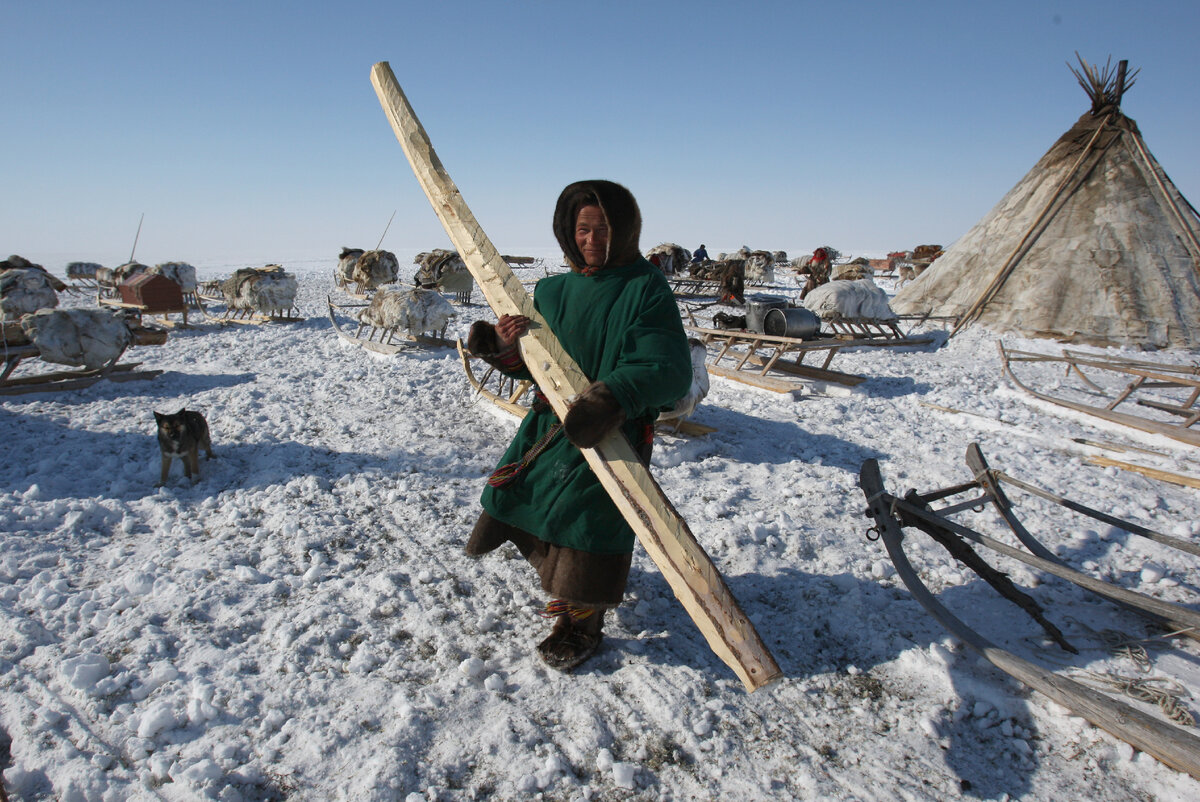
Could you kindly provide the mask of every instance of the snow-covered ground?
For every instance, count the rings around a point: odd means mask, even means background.
[[[255,326],[202,323],[126,355],[162,372],[156,379],[0,399],[0,764],[9,798],[59,800],[833,799],[1196,800],[1200,785],[1006,678],[951,638],[907,593],[869,529],[857,476],[864,459],[877,458],[889,491],[930,490],[970,480],[963,453],[977,441],[993,467],[1095,508],[1174,536],[1200,539],[1200,493],[1086,461],[1095,454],[1193,475],[1200,474],[1196,449],[1039,403],[1003,380],[993,334],[972,328],[936,349],[869,349],[838,354],[831,367],[870,377],[854,390],[831,384],[784,396],[718,378],[694,419],[718,430],[705,438],[660,438],[652,470],[751,616],[786,677],[751,695],[711,652],[644,551],[636,552],[626,603],[610,616],[601,652],[570,677],[545,668],[532,649],[548,628],[534,575],[510,546],[476,561],[461,552],[484,480],[516,427],[515,418],[472,396],[456,353],[417,347],[389,359],[338,340],[325,314],[335,258],[285,263],[299,278],[302,323]],[[1193,714],[1200,691],[1200,647],[1162,639],[1149,643],[1149,673],[1105,647],[1103,629],[1138,638],[1154,633],[1135,615],[991,552],[984,553],[1040,602],[1081,653],[1077,658],[1045,643],[1040,628],[922,534],[911,529],[906,546],[929,585],[952,610],[1005,647],[1063,673],[1175,678]],[[1197,607],[1198,560],[1013,491],[1025,525],[1074,565],[1157,597]],[[193,486],[177,465],[161,490],[152,411],[203,410],[216,448]],[[1005,338],[1014,347],[1056,354],[1053,342]],[[450,325],[459,334],[489,310],[476,305]],[[993,514],[959,519],[1002,538]],[[227,276],[237,264],[199,264],[202,279]],[[1060,367],[1032,365],[1045,384],[1062,379]],[[1196,363],[1197,353],[1125,355]]]

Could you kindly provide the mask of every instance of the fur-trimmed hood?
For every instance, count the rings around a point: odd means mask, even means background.
[[[624,266],[632,263],[641,257],[639,242],[641,226],[640,210],[631,192],[622,185],[606,180],[589,180],[572,183],[563,190],[558,200],[553,221],[554,233],[572,270],[578,272],[585,266],[585,261],[575,241],[575,225],[579,210],[586,205],[598,205],[605,214],[609,227],[608,254],[603,267]]]

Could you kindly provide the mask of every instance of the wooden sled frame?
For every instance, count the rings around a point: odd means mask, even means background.
[[[99,291],[97,280],[93,277],[79,276],[81,277],[68,277],[64,284],[67,284],[66,291],[75,295],[94,295]]]
[[[208,319],[221,323],[260,325],[271,323],[290,323],[303,322],[306,318],[301,315],[297,307],[293,306],[288,309],[286,313],[280,314],[268,314],[252,309],[239,309],[227,305],[225,311],[222,315],[214,317],[210,315]]]
[[[520,418],[527,414],[529,407],[521,402],[534,385],[532,381],[515,379],[489,366],[481,377],[476,374],[472,361],[480,359],[471,353],[460,338],[455,344],[469,382],[476,395],[485,398],[502,409]],[[690,437],[701,436],[715,432],[716,428],[691,421],[680,419],[656,423],[655,430],[661,434],[673,434]]]
[[[809,340],[756,333],[747,330],[717,329],[688,325],[687,330],[698,337],[706,346],[720,346],[708,365],[709,373],[776,392],[785,393],[794,391],[800,387],[796,379],[833,382],[847,386],[855,386],[865,381],[866,377],[833,370],[828,367],[841,349],[865,346],[878,347],[899,347],[931,344],[934,337],[904,337],[897,328],[881,325],[872,336],[851,336]],[[804,364],[805,356],[824,353],[824,358],[819,366]],[[767,375],[770,371],[786,374],[790,381]],[[727,359],[733,366],[723,364]]]
[[[386,355],[393,355],[417,345],[431,347],[455,347],[455,342],[442,336],[414,335],[395,328],[387,329],[372,326],[359,321],[353,334],[342,328],[336,318],[335,309],[343,311],[364,309],[370,304],[361,302],[336,304],[327,295],[328,315],[335,332],[343,340],[370,351]],[[358,318],[352,313],[346,312],[352,317]],[[364,328],[368,333],[363,336]]]
[[[1044,401],[1153,434],[1158,434],[1194,446],[1200,446],[1200,429],[1193,428],[1200,420],[1200,368],[1127,359],[1106,360],[1065,349],[1061,357],[1006,348],[999,339],[997,345],[1000,354],[1004,375],[1023,391]],[[1107,393],[1084,373],[1085,368],[1130,376],[1129,384],[1106,406],[1097,406],[1055,397],[1031,388],[1017,377],[1012,366],[1015,362],[1057,362],[1063,364],[1068,375],[1074,374],[1092,391],[1108,397]],[[1129,412],[1116,411],[1116,407],[1128,401],[1180,417],[1182,421],[1176,424],[1153,419]],[[1186,398],[1175,404],[1135,397],[1138,392],[1150,389],[1182,391]]]
[[[0,374],[0,395],[17,395],[41,392],[83,389],[103,379],[119,382],[154,378],[164,372],[160,370],[136,370],[142,362],[117,364],[124,351],[99,368],[91,369],[55,371],[13,378],[13,374],[20,363],[28,359],[40,359],[40,353],[36,345],[3,346],[4,367]]]
[[[874,521],[867,538],[882,539],[896,571],[915,599],[948,631],[1001,670],[1094,724],[1177,770],[1200,780],[1200,738],[1142,711],[1063,676],[1054,673],[993,644],[945,608],[921,580],[903,551],[903,526],[916,526],[950,549],[959,559],[962,548],[982,562],[961,539],[969,540],[1067,580],[1125,606],[1194,637],[1200,632],[1200,613],[1097,580],[1069,568],[1032,537],[1016,519],[999,485],[1002,480],[1025,489],[1033,488],[988,467],[976,443],[968,448],[967,462],[976,476],[974,481],[920,495],[911,490],[903,499],[886,493],[876,459],[866,460],[861,468],[859,484],[868,502],[866,515]],[[977,509],[988,503],[993,503],[1011,529],[1033,554],[1027,554],[951,521],[948,516],[965,509]],[[1159,543],[1166,537],[1036,489],[1035,494],[1142,536],[1155,535]],[[983,490],[983,495],[933,511],[929,504],[973,490]],[[1018,591],[1005,592],[996,580],[979,573],[994,587],[1035,617],[1039,617],[1017,598],[1025,596]],[[947,543],[947,536],[959,536],[958,552]],[[1038,620],[1052,637],[1057,631],[1043,619]],[[1074,649],[1059,636],[1055,639],[1068,650]],[[1039,613],[1036,602],[1024,597]]]
[[[188,312],[190,304],[185,296],[184,306],[165,309],[152,309],[145,305],[126,302],[110,298],[98,298],[97,305],[135,314],[140,321],[144,316],[150,316],[155,319],[155,323],[165,327],[189,328]],[[177,323],[168,317],[172,314],[181,314],[181,320]],[[202,306],[198,308],[206,318],[207,314]]]

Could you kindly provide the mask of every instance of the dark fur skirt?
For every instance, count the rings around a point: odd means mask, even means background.
[[[513,542],[539,575],[543,590],[552,597],[581,605],[610,607],[618,605],[622,601],[633,554],[595,554],[548,543],[523,530],[496,520],[486,512],[482,512],[472,532],[466,548],[468,554],[476,555],[486,553],[506,541]]]

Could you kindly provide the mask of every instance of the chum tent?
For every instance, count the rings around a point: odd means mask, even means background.
[[[897,293],[890,306],[898,313],[958,317],[954,331],[977,322],[994,330],[1105,346],[1200,347],[1200,218],[1149,151],[1134,120],[1121,113],[1120,102],[1137,72],[1127,75],[1124,60],[1114,71],[1108,63],[1102,70],[1079,58],[1081,70],[1072,69],[1093,105],[988,213],[914,281]]]

